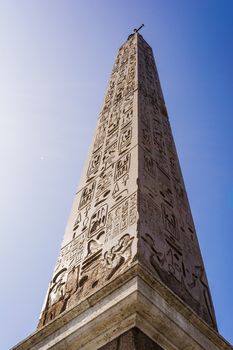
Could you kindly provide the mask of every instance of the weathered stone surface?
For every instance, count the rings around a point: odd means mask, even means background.
[[[104,346],[98,349],[99,350],[164,350],[137,328],[134,328],[121,335],[120,336]]]
[[[151,48],[139,34],[135,34],[120,48],[115,62],[94,138],[68,222],[60,255],[57,262],[39,323],[39,328],[44,326],[64,312],[72,308],[123,274],[135,264],[139,264],[149,271],[156,278],[167,286],[213,328],[217,329],[211,297],[182,176],[169,122],[165,104]]]

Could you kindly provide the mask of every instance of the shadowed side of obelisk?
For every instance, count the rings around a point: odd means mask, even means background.
[[[217,328],[213,306],[204,267],[188,201],[170,125],[155,63],[152,50],[140,34],[138,37],[138,74],[139,86],[138,95],[139,107],[138,111],[139,129],[139,221],[140,243],[138,251],[140,259],[147,268],[181,298],[202,318],[213,327]]]

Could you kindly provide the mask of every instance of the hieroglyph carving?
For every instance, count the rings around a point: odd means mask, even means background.
[[[106,226],[106,236],[105,240],[106,242],[112,239],[117,236],[121,233],[126,230],[131,226],[135,224],[137,219],[137,194],[135,193],[128,198],[111,209],[111,210],[108,215]]]

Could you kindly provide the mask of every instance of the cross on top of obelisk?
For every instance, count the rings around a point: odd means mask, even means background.
[[[133,33],[128,36],[128,39],[132,37],[134,34],[139,32],[144,26],[144,25],[143,23],[140,27],[136,28],[133,29]]]
[[[142,24],[138,29],[134,29],[135,34],[136,33],[140,31],[144,26],[144,24]]]

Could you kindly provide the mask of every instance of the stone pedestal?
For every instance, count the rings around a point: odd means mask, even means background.
[[[120,336],[109,343],[100,348],[99,350],[152,350],[161,350],[163,349],[159,346],[152,340],[146,335],[137,328],[135,327]]]

